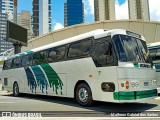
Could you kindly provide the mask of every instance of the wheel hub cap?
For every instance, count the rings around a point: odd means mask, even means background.
[[[78,95],[81,102],[86,102],[88,99],[88,93],[86,89],[85,88],[81,88],[79,91]]]
[[[18,88],[16,84],[15,86],[14,92],[17,96],[18,90]]]

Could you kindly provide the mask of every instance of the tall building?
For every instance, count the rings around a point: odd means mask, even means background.
[[[82,1],[83,0],[67,0],[67,1],[64,5],[64,24],[66,28],[66,26],[70,26],[72,25],[84,23],[84,5]]]
[[[6,28],[7,20],[13,21],[13,8],[14,10],[13,4],[13,0],[0,0],[0,52],[3,52],[13,47],[12,43],[8,42],[5,41],[6,37],[6,32],[7,26]]]
[[[39,0],[33,0],[33,32],[35,37],[38,36],[39,36]]]
[[[22,11],[22,13],[19,13],[17,16],[17,23],[23,27],[26,27],[24,28],[28,29],[28,34],[27,32],[28,36],[28,40],[32,38],[32,33],[31,20],[31,16],[29,11]]]
[[[35,37],[43,34],[47,33],[52,30],[52,25],[51,10],[51,0],[33,0],[33,32]]]
[[[14,9],[13,0],[0,0],[0,12],[5,13],[8,15],[8,19],[11,21],[13,21],[13,11]]]
[[[115,18],[115,0],[94,0],[94,9],[95,17],[95,21],[99,21],[110,20],[114,20]]]
[[[140,19],[145,21],[149,21],[150,20],[149,7],[149,1],[147,0],[128,0],[129,14],[129,19]]]

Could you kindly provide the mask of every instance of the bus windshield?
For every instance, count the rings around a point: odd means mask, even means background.
[[[129,62],[131,61],[135,63],[143,63],[145,62],[150,63],[148,50],[147,47],[146,42],[142,40],[129,36],[125,35],[115,35],[113,38],[114,44],[115,42],[116,49],[118,53],[119,62],[120,61],[125,62]]]

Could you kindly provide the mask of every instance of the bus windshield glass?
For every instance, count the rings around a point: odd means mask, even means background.
[[[120,61],[125,62],[129,62],[131,61],[135,63],[146,63],[144,62],[150,63],[149,57],[148,57],[149,55],[147,47],[146,42],[137,38],[131,37],[132,36],[122,35],[115,35],[113,38],[114,44],[115,42],[116,49],[118,53],[119,62]]]

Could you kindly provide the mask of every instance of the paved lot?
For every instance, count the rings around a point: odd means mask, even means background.
[[[24,114],[33,113],[40,113],[43,115],[41,116],[49,117],[53,116],[60,117],[66,117],[64,116],[71,117],[85,117],[83,116],[92,117],[108,117],[112,119],[117,115],[122,113],[122,115],[127,113],[128,114],[132,114],[133,112],[133,117],[130,117],[130,119],[137,119],[139,118],[135,116],[137,112],[139,114],[141,113],[148,114],[144,112],[159,114],[160,117],[160,112],[156,112],[160,110],[160,96],[156,99],[150,100],[146,102],[148,103],[142,103],[122,104],[109,103],[101,102],[95,102],[94,106],[88,107],[83,107],[79,105],[72,99],[55,97],[47,96],[39,96],[24,94],[22,96],[18,97],[14,97],[10,95],[5,94],[0,96],[0,116],[2,116],[2,112],[7,112],[5,111]],[[153,119],[157,118],[153,115],[150,117],[146,117],[148,118]],[[117,117],[116,117],[116,119],[122,119]],[[143,118],[146,116],[142,117],[141,116],[141,120]],[[113,116],[111,118],[111,112]]]

